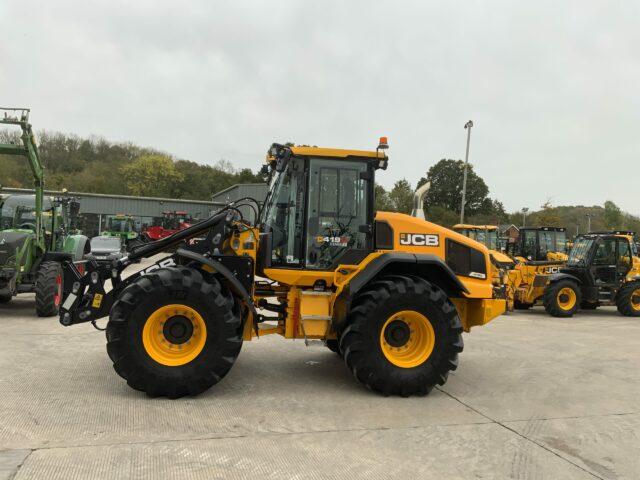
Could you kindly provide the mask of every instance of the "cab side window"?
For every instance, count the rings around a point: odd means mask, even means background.
[[[616,245],[615,246],[616,240],[615,238],[604,238],[598,245],[594,256],[593,265],[616,265],[616,257],[615,253]]]
[[[631,268],[632,263],[631,248],[629,242],[625,239],[618,239],[618,253],[617,264],[621,271],[624,271],[624,273]]]
[[[366,234],[359,231],[359,226],[367,224],[367,181],[360,179],[360,172],[366,171],[367,166],[362,162],[353,162],[341,160],[312,159],[310,164],[309,185],[309,198],[306,247],[307,251],[306,266],[313,269],[330,269],[340,257],[349,249],[366,249]]]

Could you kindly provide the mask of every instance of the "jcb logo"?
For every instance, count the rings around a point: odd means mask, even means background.
[[[431,247],[435,247],[439,245],[439,236],[435,234],[408,233],[407,233],[400,233],[400,244],[403,245],[424,246]]]
[[[545,267],[544,269],[544,273],[546,274],[550,274],[559,273],[560,271],[560,267],[558,266],[552,266],[548,267]]]
[[[151,272],[160,268],[170,267],[176,265],[174,260],[170,257],[159,262],[146,269],[141,272],[141,275],[145,275]]]

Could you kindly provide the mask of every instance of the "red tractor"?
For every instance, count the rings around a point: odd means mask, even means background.
[[[154,241],[165,238],[172,235],[178,231],[185,229],[191,226],[193,221],[186,211],[168,211],[163,213],[162,221],[161,225],[156,225],[147,227],[142,231],[141,236],[144,241]]]

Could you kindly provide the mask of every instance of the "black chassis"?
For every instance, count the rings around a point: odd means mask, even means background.
[[[114,302],[122,291],[139,277],[159,268],[180,265],[208,265],[214,274],[221,276],[233,294],[241,299],[251,312],[255,321],[260,317],[256,311],[251,296],[254,278],[254,263],[252,258],[246,256],[224,255],[220,253],[223,243],[237,226],[235,210],[225,210],[203,221],[163,239],[136,247],[128,256],[114,261],[110,264],[99,263],[90,259],[85,265],[85,271],[81,272],[70,259],[63,262],[64,275],[63,300],[60,310],[60,323],[65,326],[87,322],[94,322],[99,319],[108,316]],[[127,267],[143,259],[163,252],[176,245],[180,245],[174,254],[161,259],[153,265],[124,279],[120,276]],[[110,281],[112,288],[108,293],[105,289],[105,284]]]

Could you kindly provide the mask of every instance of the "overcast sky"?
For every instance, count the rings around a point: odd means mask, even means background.
[[[609,198],[631,213],[640,214],[639,164],[640,140],[640,3],[607,1],[459,2],[283,1],[257,2],[229,1],[19,1],[1,2],[2,38],[0,45],[0,105],[31,106],[34,127],[133,142],[202,163],[214,163],[222,157],[241,167],[258,168],[268,147],[273,141],[350,148],[375,148],[379,135],[389,136],[390,167],[377,178],[386,187],[403,176],[414,184],[440,158],[464,158],[466,120],[474,120],[470,160],[490,186],[491,195],[503,201],[508,210],[536,209],[550,197],[554,205],[601,204]]]

